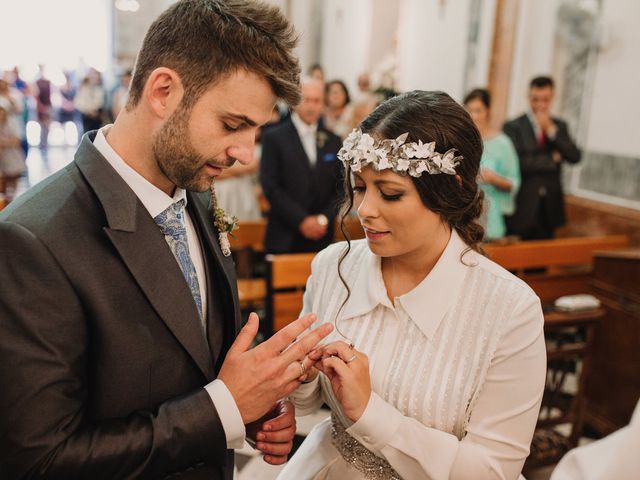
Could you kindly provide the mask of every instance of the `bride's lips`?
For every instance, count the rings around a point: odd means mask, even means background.
[[[379,240],[390,234],[390,232],[388,231],[380,231],[364,226],[363,227],[364,231],[367,238],[367,239],[372,240]]]

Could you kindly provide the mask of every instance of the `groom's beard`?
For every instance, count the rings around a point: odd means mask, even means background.
[[[223,161],[213,158],[206,158],[197,152],[191,142],[188,124],[190,109],[181,108],[172,115],[161,129],[155,136],[152,148],[155,159],[161,171],[175,185],[186,190],[201,192],[209,190],[214,179],[207,171],[205,166],[207,163],[216,166],[229,167],[236,161],[228,158]]]

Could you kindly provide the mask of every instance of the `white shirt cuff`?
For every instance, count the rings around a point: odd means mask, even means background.
[[[211,399],[216,409],[224,430],[228,449],[239,449],[243,448],[246,434],[246,430],[241,415],[233,397],[222,380],[217,379],[205,386],[205,388]]]
[[[347,429],[347,432],[359,441],[368,449],[374,453],[379,453],[395,435],[397,431],[400,427],[403,416],[401,412],[381,398],[377,393],[373,392],[363,414],[357,422]],[[384,418],[384,422],[379,420]]]

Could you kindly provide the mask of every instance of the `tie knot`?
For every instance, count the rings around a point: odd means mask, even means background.
[[[174,237],[184,236],[186,231],[184,216],[185,199],[182,199],[172,204],[154,218],[155,223],[159,226],[163,234]]]

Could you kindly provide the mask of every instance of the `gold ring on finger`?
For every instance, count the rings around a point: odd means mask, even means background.
[[[306,371],[306,367],[303,360],[299,362],[300,372],[301,372],[300,375],[301,376],[305,375]]]
[[[352,357],[345,361],[346,364],[348,364],[352,362],[357,359],[357,356],[354,354]]]

